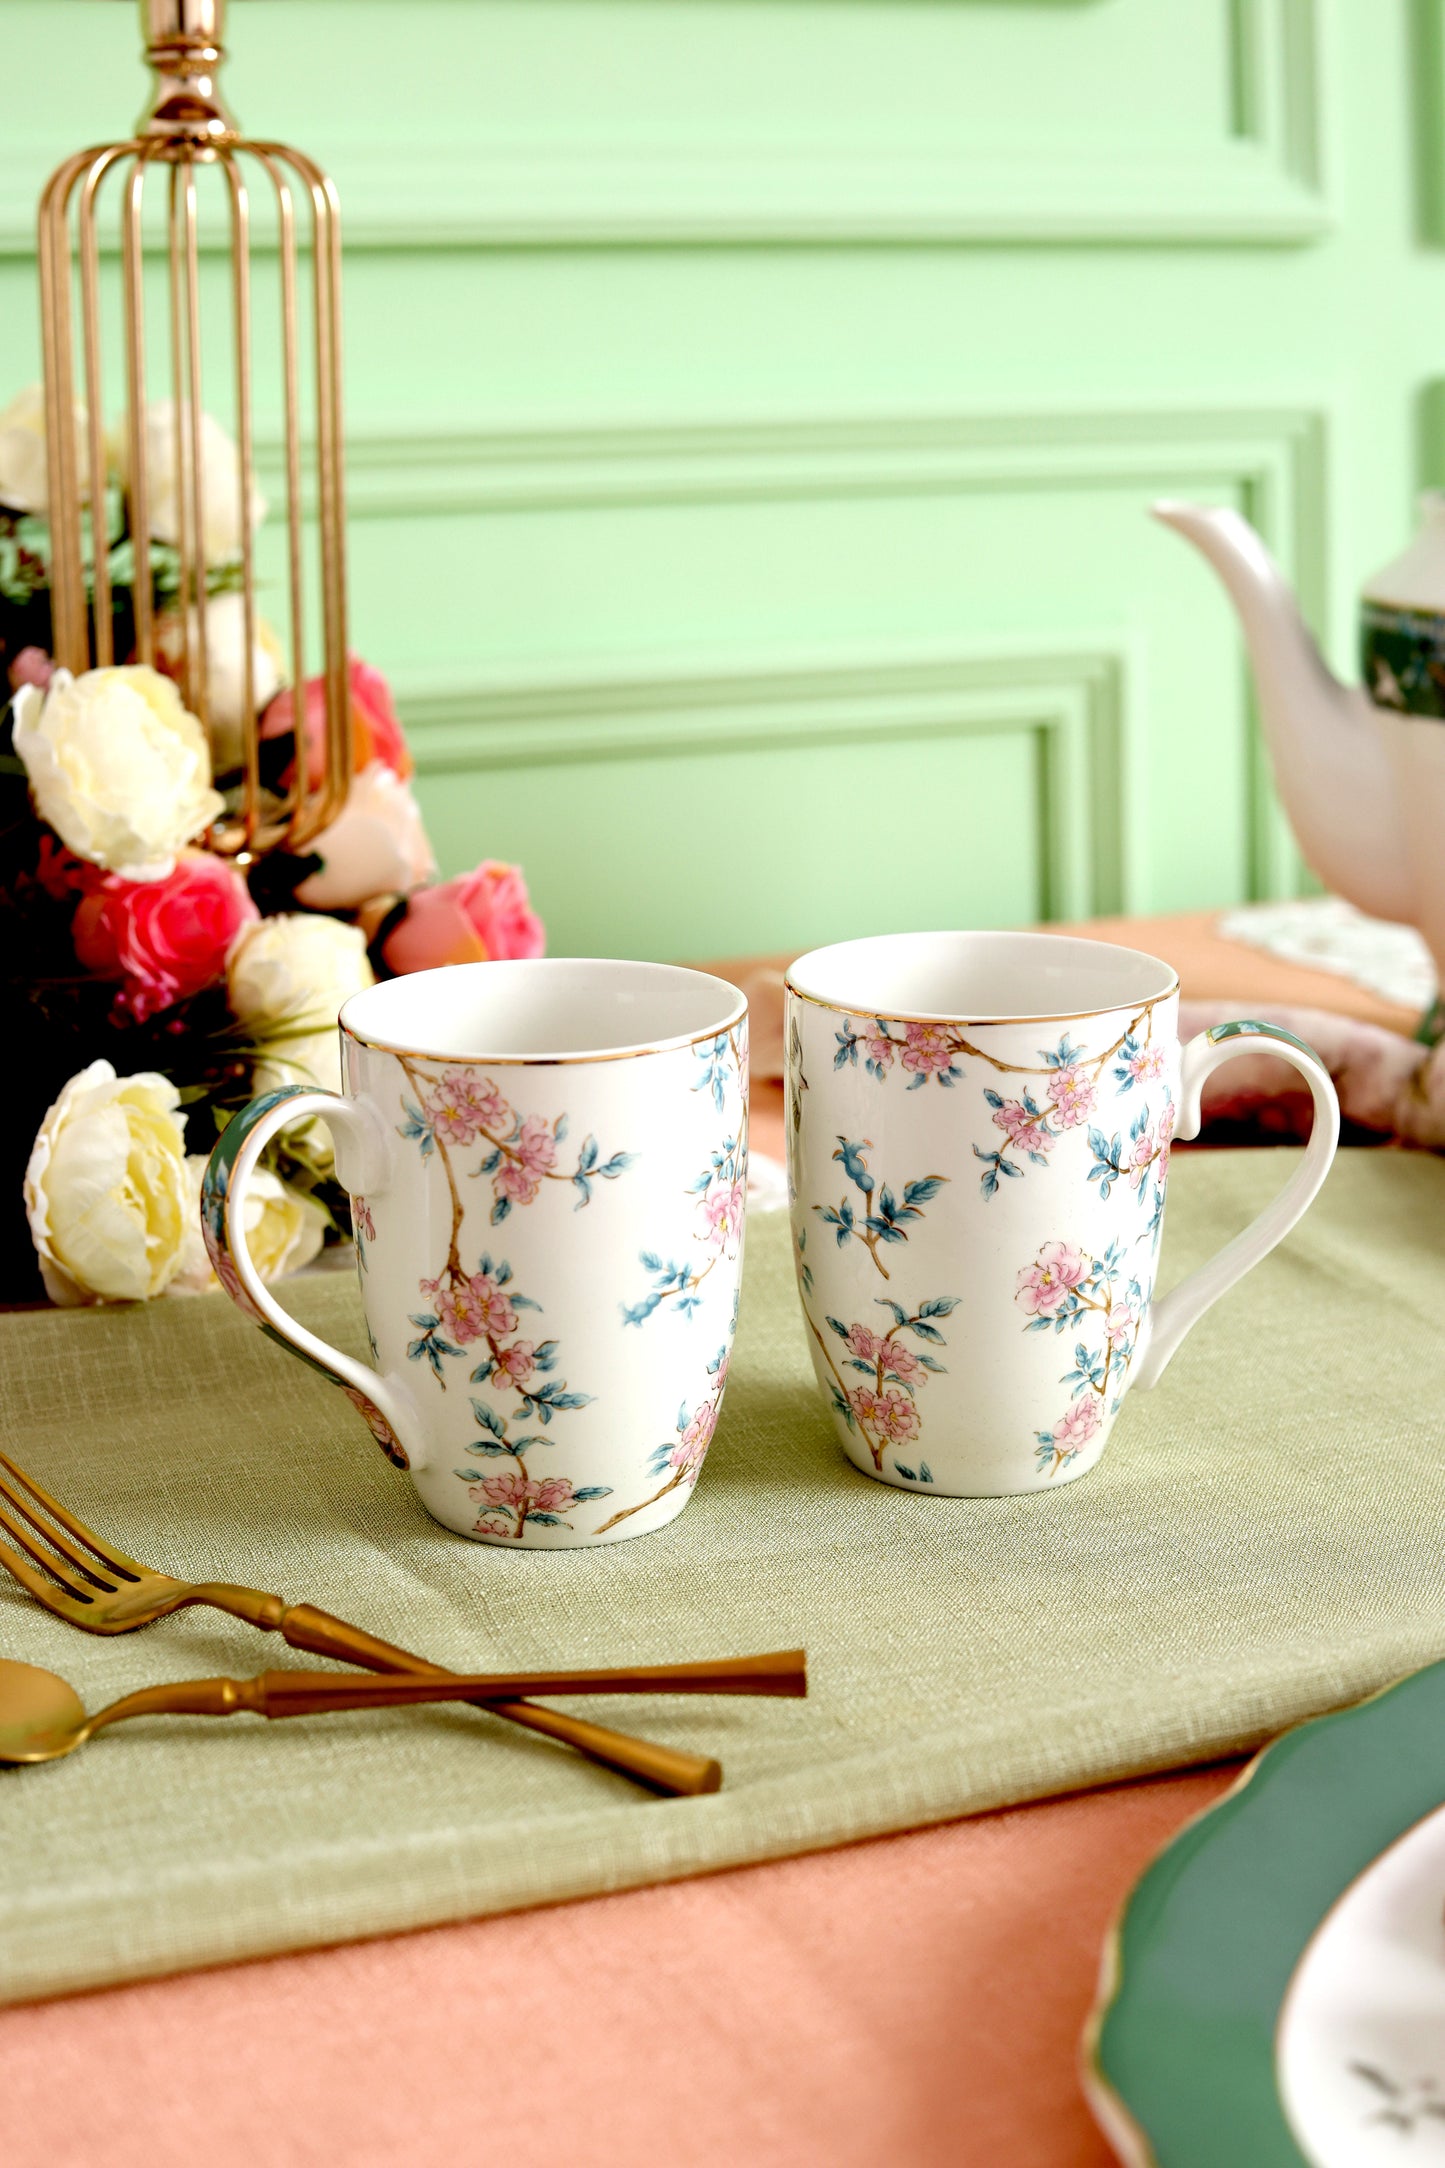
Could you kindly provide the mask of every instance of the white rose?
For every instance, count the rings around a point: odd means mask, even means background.
[[[162,1292],[182,1264],[194,1209],[184,1150],[184,1117],[178,1113],[179,1095],[170,1080],[154,1072],[119,1078],[109,1061],[99,1060],[71,1079],[45,1117],[31,1153],[24,1180],[25,1205],[47,1292],[60,1305],[147,1299]]]
[[[25,767],[39,813],[77,855],[132,880],[160,880],[171,870],[177,853],[223,811],[222,798],[212,789],[209,748],[201,724],[184,707],[175,684],[151,668],[139,665],[92,670],[77,677],[57,670],[48,687],[22,686],[14,699],[14,746]]]
[[[37,383],[20,392],[0,414],[0,503],[17,512],[45,515],[49,504],[45,406],[43,386]],[[86,409],[77,401],[74,406],[77,469],[82,500],[89,495],[89,474]]]
[[[232,1012],[259,1039],[272,1038],[281,1029],[333,1032],[342,1002],[374,982],[361,929],[321,914],[299,913],[266,917],[248,926],[232,953],[228,969],[228,992]]]
[[[386,764],[373,760],[353,780],[345,803],[336,820],[304,848],[319,854],[324,862],[321,872],[308,877],[295,891],[297,900],[316,910],[352,909],[377,896],[410,892],[437,871],[419,809],[408,785]]]
[[[233,951],[228,970],[228,990],[231,1010],[249,1029],[259,1048],[251,1082],[257,1094],[288,1085],[313,1085],[339,1093],[342,1080],[337,1015],[345,999],[375,982],[361,929],[322,915],[285,914],[262,919],[248,928]],[[335,1155],[327,1125],[314,1120],[296,1126],[286,1133],[322,1173],[329,1171]]]
[[[200,426],[202,479],[202,540],[206,564],[219,565],[241,556],[243,531],[238,449],[226,430],[210,414],[202,413]],[[178,547],[182,530],[176,457],[176,407],[171,400],[149,403],[146,412],[147,519],[152,538]],[[266,503],[253,481],[249,513],[252,529],[265,517]],[[130,488],[129,437],[121,442],[122,470]],[[181,422],[189,444],[190,408],[181,409]]]
[[[320,1250],[328,1223],[326,1214],[311,1197],[281,1180],[269,1168],[257,1167],[248,1188],[244,1222],[248,1248],[262,1280],[269,1283],[309,1264]],[[200,1193],[207,1161],[206,1155],[189,1154],[186,1164],[191,1193],[190,1220],[181,1265],[165,1291],[170,1295],[206,1292],[218,1285],[206,1249],[200,1215]]]
[[[245,598],[234,590],[209,598],[205,610],[207,726],[216,771],[222,773],[240,766],[244,757],[245,692]],[[259,714],[285,683],[282,647],[273,629],[257,617],[252,647],[254,712]],[[163,663],[174,676],[181,672],[186,652],[185,632],[180,614],[174,611],[157,621],[156,644]],[[200,654],[199,611],[189,611],[191,653]]]

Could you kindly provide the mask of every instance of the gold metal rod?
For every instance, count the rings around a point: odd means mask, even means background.
[[[265,147],[290,165],[308,187],[313,211],[316,335],[317,446],[327,724],[327,755],[324,787],[315,808],[300,808],[293,824],[293,847],[311,838],[335,817],[346,797],[351,775],[351,738],[345,607],[344,495],[341,477],[341,370],[339,332],[340,237],[339,208],[333,186],[321,169],[302,153],[275,145]]]
[[[232,208],[233,324],[235,339],[237,437],[243,571],[243,755],[245,774],[242,820],[246,846],[250,845],[259,828],[261,816],[258,726],[254,659],[256,635],[254,540],[250,512],[254,486],[254,463],[251,358],[250,216],[248,191],[237,161],[224,149],[218,155],[226,177]]]
[[[86,387],[91,549],[93,574],[93,652],[96,666],[109,668],[115,661],[111,588],[103,412],[105,393],[101,362],[100,296],[96,209],[99,190],[108,172],[133,149],[127,144],[100,155],[88,170],[78,197],[77,217],[80,257],[84,377]]]
[[[181,274],[180,165],[173,162],[170,167],[168,213],[170,336],[171,355],[173,462],[177,564],[179,589],[182,681],[186,706],[195,710],[191,626],[193,599],[187,588],[187,568],[195,565],[195,553],[186,545],[191,499],[186,476],[187,439],[183,424],[185,396],[184,336],[181,309],[182,278]]]
[[[52,651],[58,664],[81,673],[89,666],[84,577],[80,541],[74,427],[74,371],[69,216],[70,195],[79,174],[107,148],[96,145],[64,162],[51,177],[41,197],[38,221],[51,556]]]
[[[255,146],[254,154],[269,176],[277,195],[287,504],[288,571],[290,597],[293,713],[298,712],[306,679],[305,656],[304,508],[302,482],[295,208],[288,180],[270,153],[263,146]],[[288,817],[301,802],[293,788],[287,808]]]
[[[127,405],[129,448],[126,463],[126,489],[133,562],[132,591],[137,659],[154,667],[155,653],[153,621],[147,421],[143,217],[146,168],[154,153],[154,142],[142,145],[126,185],[123,231],[123,282],[127,359]]]
[[[198,241],[198,213],[194,158],[188,152],[184,157],[182,186],[188,374],[188,415],[193,539],[195,544],[194,575],[197,609],[197,637],[200,657],[192,707],[205,729],[209,723],[208,563],[205,529],[205,479],[203,445],[202,362]]]

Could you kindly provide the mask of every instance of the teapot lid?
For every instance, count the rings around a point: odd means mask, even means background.
[[[1392,609],[1445,614],[1445,488],[1431,488],[1422,491],[1418,499],[1419,529],[1407,549],[1375,573],[1364,583],[1363,602]]]

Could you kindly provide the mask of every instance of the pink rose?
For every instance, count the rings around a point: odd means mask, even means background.
[[[9,679],[12,689],[18,691],[22,686],[33,685],[43,690],[48,686],[56,668],[55,663],[45,650],[33,645],[22,648],[9,664]]]
[[[918,1357],[913,1351],[894,1340],[886,1343],[886,1366],[901,1382],[908,1383],[916,1379],[920,1382],[926,1381],[927,1373]]]
[[[328,912],[354,909],[374,898],[409,893],[437,870],[419,809],[408,785],[384,762],[375,759],[353,777],[345,804],[334,821],[304,848],[321,856],[322,868],[297,885],[296,900],[309,908]]]
[[[1095,1087],[1077,1067],[1059,1069],[1049,1079],[1048,1092],[1063,1127],[1077,1126],[1095,1105]]]
[[[1037,1260],[1018,1274],[1015,1300],[1032,1316],[1054,1316],[1070,1293],[1086,1279],[1088,1270],[1087,1260],[1077,1248],[1061,1241],[1042,1246]]]
[[[904,1068],[918,1073],[927,1074],[947,1069],[952,1062],[953,1050],[943,1026],[912,1022],[905,1027],[906,1044],[902,1059]]]
[[[353,774],[358,774],[374,761],[382,763],[403,781],[413,773],[413,764],[386,680],[380,673],[353,654],[348,657]],[[314,790],[320,788],[327,771],[325,678],[318,675],[307,680],[304,690],[302,715],[307,741],[309,786]],[[264,741],[292,734],[297,723],[293,691],[286,687],[268,704],[259,730]],[[290,780],[291,769],[282,780]]]
[[[202,850],[182,850],[169,874],[155,882],[136,882],[106,874],[90,884],[77,909],[71,930],[80,964],[98,976],[122,981],[118,1004],[139,1022],[221,980],[229,953],[242,929],[260,917],[242,876],[230,863]]]
[[[880,1336],[874,1334],[864,1325],[855,1323],[849,1330],[846,1337],[846,1344],[855,1356],[866,1361],[875,1361],[885,1343]]]
[[[46,829],[39,836],[35,881],[54,902],[64,904],[95,884],[96,867],[77,856]]]
[[[865,1044],[868,1056],[881,1067],[886,1068],[891,1066],[895,1051],[894,1043],[889,1036],[876,1036],[866,1039]]]
[[[399,974],[456,963],[538,957],[544,953],[545,933],[541,922],[532,910],[521,868],[488,861],[473,872],[411,895],[405,915],[385,940],[382,951],[388,968]]]

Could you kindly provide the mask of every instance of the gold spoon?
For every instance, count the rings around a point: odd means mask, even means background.
[[[244,1710],[272,1718],[354,1709],[440,1703],[522,1695],[636,1692],[746,1693],[799,1697],[807,1692],[803,1652],[789,1651],[764,1656],[678,1666],[447,1676],[440,1678],[365,1677],[329,1672],[269,1671],[247,1680],[216,1678],[177,1682],[138,1691],[89,1716],[71,1686],[57,1675],[27,1664],[0,1659],[0,1765],[40,1763],[65,1757],[109,1724],[140,1715],[177,1714],[228,1716]],[[704,1791],[721,1787],[721,1768],[713,1761]]]

